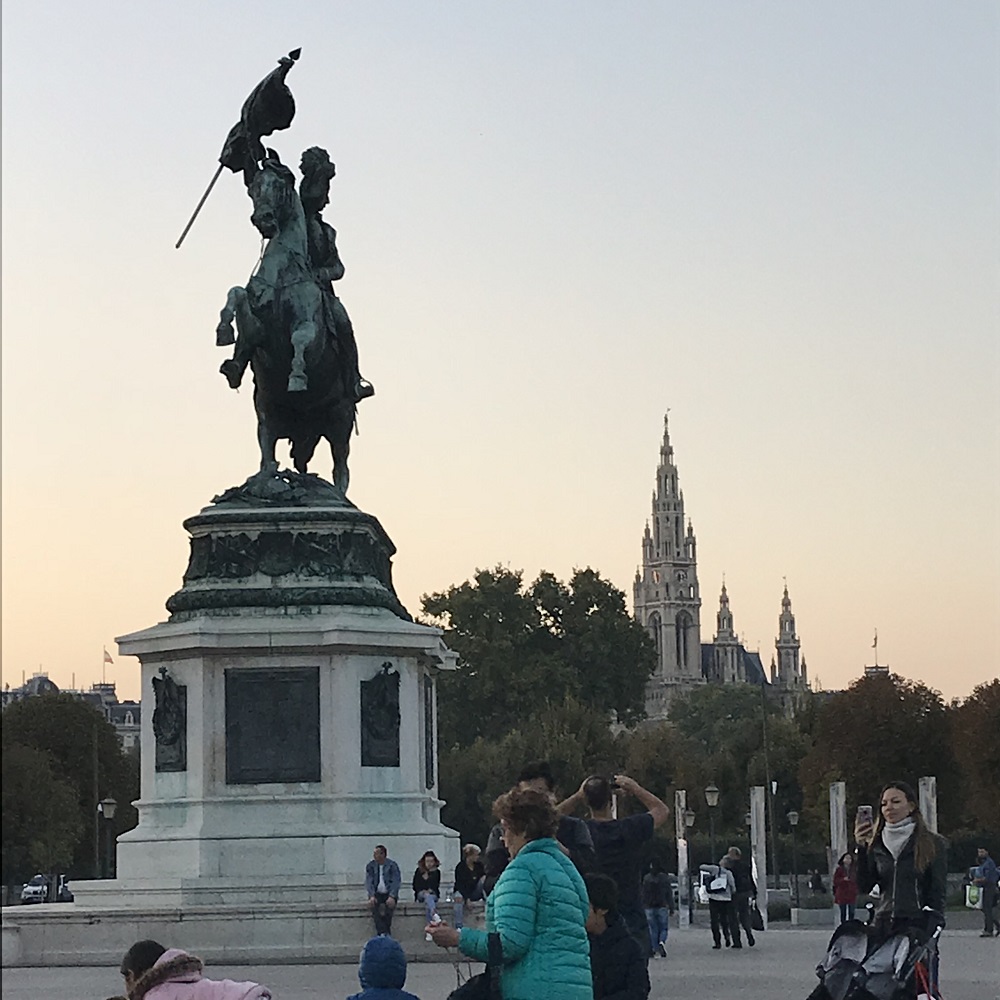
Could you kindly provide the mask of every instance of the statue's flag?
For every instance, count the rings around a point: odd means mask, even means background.
[[[289,127],[296,111],[294,99],[285,81],[288,71],[301,54],[301,49],[295,49],[279,59],[278,64],[254,89],[243,104],[239,122],[230,130],[219,158],[220,164],[175,246],[180,247],[225,166],[235,172],[243,171],[248,184],[257,164],[267,156],[260,138]]]
[[[239,122],[231,129],[219,158],[221,164],[234,172],[251,169],[265,157],[265,150],[261,142],[261,137],[289,127],[296,111],[294,99],[285,81],[288,72],[301,53],[301,49],[295,49],[279,60],[279,65],[257,85],[244,102]]]

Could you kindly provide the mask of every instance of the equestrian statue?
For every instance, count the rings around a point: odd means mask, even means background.
[[[240,387],[248,365],[253,373],[261,475],[277,475],[276,442],[288,438],[295,470],[304,474],[321,438],[328,440],[333,458],[333,484],[346,494],[349,482],[348,453],[358,402],[374,394],[374,387],[360,375],[356,342],[349,315],[331,285],[345,274],[336,244],[336,231],[322,218],[335,168],[326,150],[314,146],[301,154],[299,190],[293,173],[260,138],[291,124],[295,105],[284,78],[301,51],[293,51],[255,89],[244,104],[240,120],[227,137],[216,175],[195,212],[195,218],[223,166],[242,174],[253,206],[251,221],[266,242],[258,264],[245,287],[230,288],[216,331],[217,346],[234,345],[233,355],[219,369],[233,389]]]

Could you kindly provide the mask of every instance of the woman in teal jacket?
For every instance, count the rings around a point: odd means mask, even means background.
[[[504,842],[512,858],[487,900],[485,932],[467,927],[459,931],[443,924],[426,928],[440,947],[456,947],[471,959],[487,962],[489,932],[499,933],[503,959],[501,990],[504,1000],[593,1000],[592,981],[589,958],[589,943],[585,927],[589,911],[588,893],[582,878],[554,837],[559,818],[548,796],[535,790],[514,789],[494,802],[494,812],[503,827]]]

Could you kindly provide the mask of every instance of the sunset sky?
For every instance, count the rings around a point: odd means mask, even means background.
[[[769,662],[785,577],[811,679],[832,690],[861,674],[878,628],[880,663],[957,698],[1000,672],[1000,8],[990,2],[534,2],[90,3],[8,0],[3,6],[3,681],[13,686],[40,668],[62,687],[99,680],[104,645],[121,696],[139,697],[137,663],[117,656],[114,637],[161,622],[188,560],[183,520],[257,469],[251,392],[225,386],[213,332],[229,286],[245,283],[261,249],[241,180],[226,171],[182,249],[173,249],[249,91],[288,49],[304,49],[288,79],[299,109],[291,129],[268,140],[292,164],[308,145],[326,146],[338,167],[328,211],[348,273],[337,289],[355,324],[363,369],[378,393],[360,406],[350,499],[379,519],[396,544],[395,582],[405,606],[496,564],[568,578],[575,567],[594,567],[629,595],[651,499],[665,410],[699,554],[703,641],[711,641],[723,573],[738,633]],[[330,475],[325,449],[313,470]]]

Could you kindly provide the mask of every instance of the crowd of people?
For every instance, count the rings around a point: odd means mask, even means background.
[[[490,834],[484,858],[485,929],[428,923],[424,931],[436,944],[487,964],[486,978],[500,975],[500,996],[506,1000],[542,996],[563,1000],[645,1000],[649,992],[648,962],[651,956],[666,956],[667,916],[675,907],[670,881],[660,869],[643,873],[643,846],[669,817],[669,809],[660,799],[627,776],[589,776],[569,798],[557,802],[551,769],[543,762],[525,766],[513,787],[493,803],[496,823]],[[638,813],[618,817],[616,797],[630,795],[643,807]],[[572,815],[579,806],[586,807],[586,819]]]
[[[671,879],[659,864],[644,865],[644,847],[670,815],[665,803],[626,775],[587,777],[570,797],[558,802],[553,775],[545,762],[525,766],[513,787],[492,804],[495,820],[485,851],[466,843],[453,873],[453,923],[442,921],[437,912],[442,893],[441,861],[430,849],[416,863],[411,884],[415,903],[423,905],[425,939],[487,965],[481,982],[456,997],[494,997],[498,1000],[524,1000],[538,995],[560,1000],[647,1000],[650,988],[648,961],[666,957],[670,918],[677,908]],[[922,820],[913,788],[898,780],[884,787],[876,814],[859,812],[854,831],[855,849],[840,856],[833,877],[833,896],[843,924],[854,919],[858,894],[873,894],[878,900],[868,930],[875,941],[924,923],[928,911],[943,912],[946,888],[946,844]],[[206,979],[200,958],[148,940],[135,943],[121,963],[127,1000],[267,1000],[272,994],[259,983]],[[365,888],[376,934],[362,950],[358,972],[362,990],[348,1000],[417,1000],[404,990],[407,958],[390,931],[402,884],[401,869],[380,843],[365,870]],[[756,884],[740,849],[734,846],[715,864],[701,866],[701,883],[708,900],[713,949],[754,947]],[[982,888],[985,936],[1000,935],[994,908],[999,890],[997,866],[983,847],[970,880]],[[485,928],[463,926],[467,906],[478,903],[485,907]],[[619,798],[627,795],[640,805],[638,811],[618,816]],[[938,974],[933,959],[929,971],[932,990]],[[572,815],[581,806],[586,818]]]

